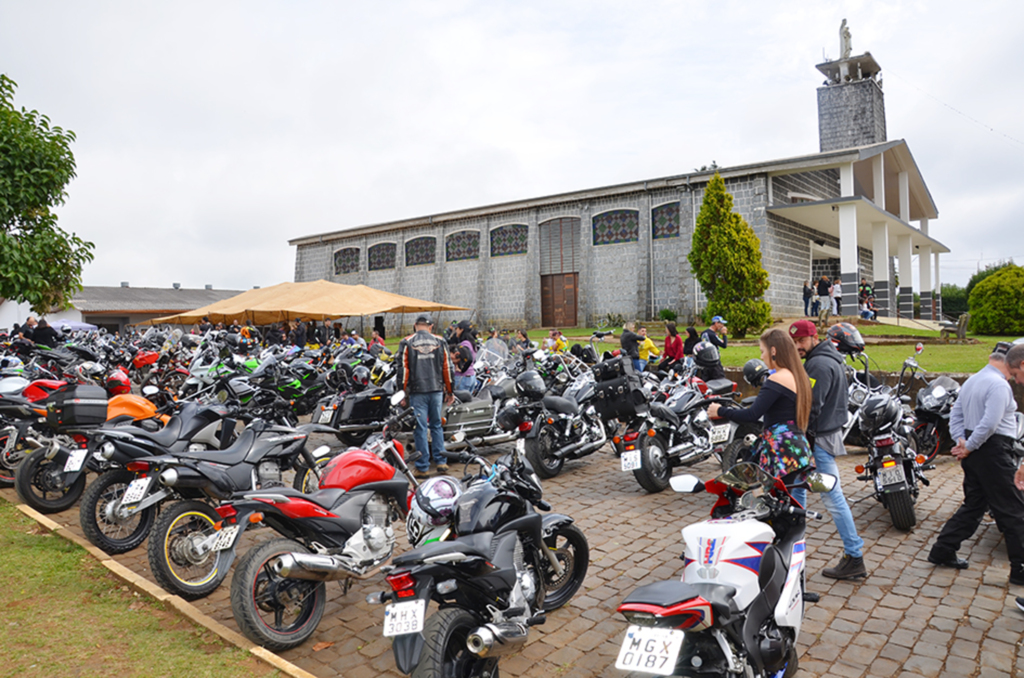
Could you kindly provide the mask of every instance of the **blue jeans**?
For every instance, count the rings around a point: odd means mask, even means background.
[[[647,361],[637,358],[632,360],[635,371],[639,373],[643,372],[646,365]]]
[[[416,470],[424,472],[428,471],[431,459],[437,464],[447,464],[447,459],[444,455],[444,436],[442,428],[442,407],[443,395],[441,391],[434,392],[409,394],[410,403],[415,413],[416,423],[414,434],[415,445],[421,456],[415,462]],[[430,432],[430,442],[429,449],[427,435],[428,427]]]
[[[477,380],[475,375],[455,375],[453,385],[455,390],[464,390],[473,393],[476,388]]]
[[[833,490],[820,496],[832,517],[843,543],[845,553],[852,557],[862,557],[863,541],[858,535],[849,506],[843,493],[839,479],[839,472],[835,457],[820,446],[815,445],[813,452],[814,464],[817,471],[837,477],[837,483]],[[792,492],[793,497],[802,505],[806,507],[806,489],[799,489]]]
[[[804,302],[804,315],[806,316],[810,315],[809,313],[809,309],[811,302],[811,297],[808,297],[803,300]]]

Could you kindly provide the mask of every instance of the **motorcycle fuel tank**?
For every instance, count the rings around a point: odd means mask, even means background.
[[[708,520],[683,528],[682,533],[685,544],[685,565],[683,581],[690,584],[699,583],[727,584],[737,589],[735,600],[738,607],[743,610],[750,604],[759,592],[758,578],[763,551],[772,543],[775,535],[770,526],[757,520],[736,520],[730,517]]]
[[[502,496],[490,482],[482,482],[471,486],[464,491],[456,507],[456,534],[464,535],[488,531],[496,531],[500,525],[526,514],[525,507],[521,501],[515,502],[507,495]]]
[[[392,480],[397,475],[397,470],[371,453],[363,450],[354,450],[343,453],[329,462],[320,483],[319,489],[338,488],[348,491],[357,486],[369,483]]]

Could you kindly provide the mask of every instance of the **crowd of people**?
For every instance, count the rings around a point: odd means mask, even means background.
[[[803,291],[804,315],[808,317],[819,317],[823,311],[827,310],[830,315],[839,315],[843,314],[842,299],[842,288],[840,279],[831,280],[828,275],[823,275],[817,282],[805,281]],[[858,308],[857,313],[861,318],[872,320],[877,319],[877,310],[875,304],[875,294],[872,286],[862,276],[858,289]]]

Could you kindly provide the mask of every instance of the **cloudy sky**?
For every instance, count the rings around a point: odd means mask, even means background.
[[[294,253],[287,239],[314,233],[522,198],[683,173],[715,160],[723,167],[818,151],[815,89],[823,80],[813,65],[838,56],[838,26],[846,17],[852,29],[854,54],[870,50],[883,68],[889,139],[906,138],[940,210],[930,232],[953,250],[942,261],[943,281],[963,284],[977,267],[1011,255],[1024,262],[1020,209],[1024,198],[1024,86],[1020,42],[1024,4],[1005,2],[686,2],[435,0],[428,2],[72,2],[0,0],[0,69],[19,84],[15,103],[47,113],[54,123],[76,131],[77,174],[60,215],[62,227],[96,243],[96,260],[84,271],[86,285],[167,286],[245,288],[293,279]]]

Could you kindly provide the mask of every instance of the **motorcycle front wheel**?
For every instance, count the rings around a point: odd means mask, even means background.
[[[67,459],[66,455],[58,454],[54,459],[47,459],[44,448],[36,451],[24,458],[15,471],[15,487],[18,497],[26,504],[41,513],[46,514],[61,512],[73,506],[83,493],[86,483],[86,473],[80,473],[75,481],[69,485],[65,485],[65,476],[63,469]]]
[[[207,596],[217,588],[226,577],[230,569],[228,551],[208,551],[201,553],[197,547],[216,532],[214,525],[221,520],[219,514],[206,504],[198,501],[183,501],[175,504],[162,512],[154,527],[147,549],[149,563],[157,582],[166,590],[188,600],[194,600]]]
[[[535,437],[525,439],[525,453],[537,474],[543,479],[547,479],[557,476],[563,468],[564,459],[554,457],[555,445],[557,434],[551,426],[544,425]]]
[[[320,473],[320,477],[312,468],[300,467],[295,476],[293,483],[293,489],[308,494],[319,490],[319,482],[324,470],[329,462],[333,459],[333,455],[329,457],[322,457],[315,461],[316,471]]]
[[[231,585],[231,605],[234,617],[244,635],[255,643],[275,652],[294,648],[306,641],[316,630],[325,609],[326,583],[287,578],[277,575],[270,563],[284,554],[294,552],[310,553],[308,549],[299,543],[288,539],[274,539],[259,544],[246,553],[239,561]]]
[[[672,473],[672,468],[667,453],[667,446],[661,434],[652,437],[644,436],[646,440],[641,444],[640,457],[640,468],[633,471],[634,477],[643,489],[650,493],[659,493],[668,487]]]
[[[589,545],[583,532],[574,525],[568,524],[557,528],[551,536],[544,539],[544,545],[553,552],[564,570],[560,577],[553,569],[546,556],[539,559],[541,571],[544,578],[545,597],[543,603],[543,611],[552,611],[565,605],[580,588],[586,576],[589,565]]]
[[[482,624],[472,613],[460,608],[452,607],[439,610],[426,620],[422,634],[425,640],[419,662],[411,674],[413,678],[434,678],[440,676],[469,676],[487,678],[498,678],[498,658],[481,658],[468,650],[466,643],[469,634]]]
[[[916,523],[916,518],[913,499],[908,488],[905,488],[897,492],[885,494],[885,503],[890,513],[894,527],[899,530],[904,531],[908,531],[912,529]]]
[[[918,424],[913,433],[917,444],[917,452],[925,457],[924,465],[932,463],[939,454],[942,440],[934,423],[926,422]]]
[[[113,555],[127,552],[139,546],[149,534],[156,519],[157,506],[151,506],[127,518],[121,518],[115,514],[115,510],[128,487],[135,478],[135,473],[120,469],[116,469],[101,474],[83,493],[80,509],[80,524],[84,533],[91,543],[107,553]]]

